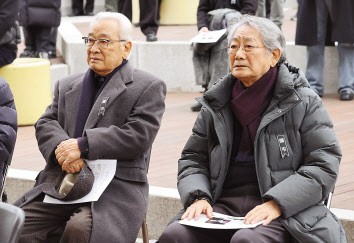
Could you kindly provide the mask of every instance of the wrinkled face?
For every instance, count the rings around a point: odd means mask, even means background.
[[[132,43],[130,42],[110,42],[107,48],[100,47],[97,42],[92,46],[87,48],[87,61],[89,66],[93,71],[102,76],[105,76],[110,73],[118,66],[122,63],[123,59],[127,58],[130,52]],[[120,25],[118,21],[114,19],[102,19],[95,22],[92,26],[89,31],[88,37],[95,39],[120,40]]]
[[[270,68],[270,67],[274,67],[279,59],[278,55],[280,51],[278,49],[272,52],[274,53],[269,53],[263,43],[260,33],[252,27],[248,25],[241,25],[236,31],[231,42],[229,50],[229,54],[230,68],[232,75],[242,81],[245,86],[250,86],[262,77]]]

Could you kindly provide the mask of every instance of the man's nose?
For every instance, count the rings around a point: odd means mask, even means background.
[[[100,50],[99,45],[98,47],[98,43],[99,42],[95,41],[90,50],[92,52],[99,52]]]

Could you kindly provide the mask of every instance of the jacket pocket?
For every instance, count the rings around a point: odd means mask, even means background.
[[[143,182],[147,182],[147,178],[146,173],[147,175],[146,166],[146,162],[143,156],[140,158],[135,160],[121,161],[117,161],[117,166],[115,176],[121,179],[130,181]]]

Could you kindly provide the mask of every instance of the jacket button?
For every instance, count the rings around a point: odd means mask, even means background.
[[[22,202],[26,202],[27,200],[26,196],[23,196],[22,201]]]
[[[280,113],[283,111],[279,110],[276,112]]]
[[[297,97],[296,96],[295,101],[298,101],[300,99]]]

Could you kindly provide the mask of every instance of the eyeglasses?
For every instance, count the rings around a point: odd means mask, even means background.
[[[251,52],[255,50],[257,48],[265,48],[265,46],[258,46],[256,41],[253,37],[249,37],[246,36],[242,37],[237,37],[233,38],[233,40],[231,44],[228,48],[230,53],[234,54],[238,52],[240,48],[246,52]],[[240,40],[244,39],[243,40],[243,41]]]
[[[90,37],[82,37],[87,47],[92,47],[97,41],[98,46],[101,48],[108,48],[109,43],[112,42],[124,42],[127,40],[116,40],[100,39],[94,39]]]

